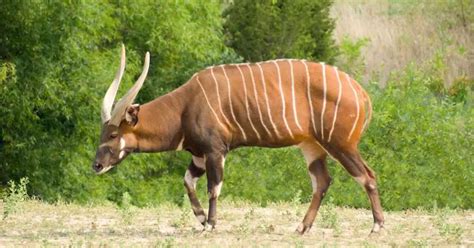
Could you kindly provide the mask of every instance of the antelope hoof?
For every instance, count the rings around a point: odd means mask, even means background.
[[[300,223],[300,225],[298,227],[295,231],[297,233],[301,235],[305,234],[306,233],[311,229],[311,225],[306,225],[302,223]]]
[[[196,217],[201,224],[205,227],[206,225],[206,216],[203,214],[199,214],[201,215],[196,215]]]
[[[374,223],[374,225],[369,236],[375,236],[383,234],[385,229],[384,230],[383,225],[381,225],[378,223]]]
[[[203,228],[202,232],[212,232],[215,228],[214,226],[206,222],[205,222],[203,226]]]

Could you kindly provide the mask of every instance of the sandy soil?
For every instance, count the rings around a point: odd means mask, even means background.
[[[83,206],[64,204],[51,205],[36,201],[28,201],[20,204],[19,210],[0,221],[0,247],[35,246],[98,246],[113,247],[117,246],[174,247],[191,247],[207,245],[213,247],[315,247],[344,247],[348,246],[379,247],[420,247],[433,246],[474,247],[474,210],[464,211],[441,210],[433,211],[413,210],[401,212],[386,212],[386,225],[383,233],[369,236],[372,220],[370,211],[365,209],[355,209],[335,207],[330,205],[323,206],[315,224],[308,234],[302,236],[294,233],[305,212],[307,206],[288,203],[270,205],[264,208],[254,204],[225,202],[220,203],[218,210],[219,220],[217,228],[211,232],[201,232],[202,228],[192,214],[188,205],[182,208],[169,205],[139,209],[134,207],[120,208],[113,205],[99,206]],[[4,204],[0,202],[0,209],[3,214]]]

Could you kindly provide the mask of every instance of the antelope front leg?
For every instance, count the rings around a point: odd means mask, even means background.
[[[206,157],[206,173],[208,181],[208,188],[209,204],[208,219],[207,223],[211,229],[214,229],[216,224],[216,212],[217,198],[219,197],[222,186],[223,180],[223,174],[225,158],[222,154],[211,154]]]
[[[190,164],[185,174],[184,180],[184,184],[186,188],[188,196],[190,200],[193,212],[196,217],[201,224],[205,227],[206,221],[206,216],[204,211],[197,197],[196,192],[196,184],[198,180],[205,172],[205,159],[203,158],[193,156],[192,162]]]

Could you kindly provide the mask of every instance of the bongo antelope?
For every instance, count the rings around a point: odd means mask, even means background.
[[[310,229],[331,181],[326,164],[326,159],[328,155],[339,161],[352,177],[365,188],[370,200],[374,221],[372,232],[377,232],[383,227],[384,219],[374,173],[361,157],[357,147],[362,134],[370,119],[371,113],[370,98],[360,85],[345,73],[330,65],[295,59],[283,59],[254,63],[230,64],[209,67],[193,75],[188,82],[171,92],[143,105],[132,104],[143,84],[149,68],[150,54],[146,53],[143,72],[130,90],[112,107],[125,67],[125,49],[122,45],[120,67],[104,98],[101,115],[103,124],[100,142],[93,165],[96,174],[102,174],[118,164],[132,152],[156,152],[176,150],[186,150],[193,155],[184,177],[184,182],[195,216],[205,228],[213,229],[216,224],[216,205],[223,183],[224,166],[226,154],[233,149],[243,146],[275,147],[296,146],[300,148],[306,161],[313,191],[311,203],[303,220],[296,231],[302,234]],[[196,195],[196,182],[205,173],[208,181],[209,209],[206,215]]]

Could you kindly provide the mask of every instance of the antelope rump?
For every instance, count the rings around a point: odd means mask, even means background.
[[[328,155],[339,161],[354,179],[364,187],[370,200],[374,221],[372,232],[377,232],[383,227],[384,219],[374,173],[361,157],[357,147],[363,132],[371,117],[371,105],[369,96],[357,82],[336,67],[304,60],[283,59],[254,63],[232,64],[209,67],[193,75],[188,82],[171,92],[143,105],[132,104],[148,73],[150,54],[146,54],[143,72],[130,90],[112,107],[125,67],[125,49],[122,45],[120,67],[104,98],[101,114],[103,127],[93,167],[98,175],[111,169],[133,152],[156,152],[176,150],[186,150],[192,154],[192,159],[184,176],[184,184],[195,215],[205,229],[213,229],[216,224],[216,205],[222,186],[226,154],[233,149],[243,146],[275,147],[298,146],[304,155],[312,184],[313,193],[311,202],[303,221],[295,230],[302,234],[310,230],[331,180],[325,163]],[[207,217],[196,195],[196,181],[205,173],[207,177],[209,204]]]

